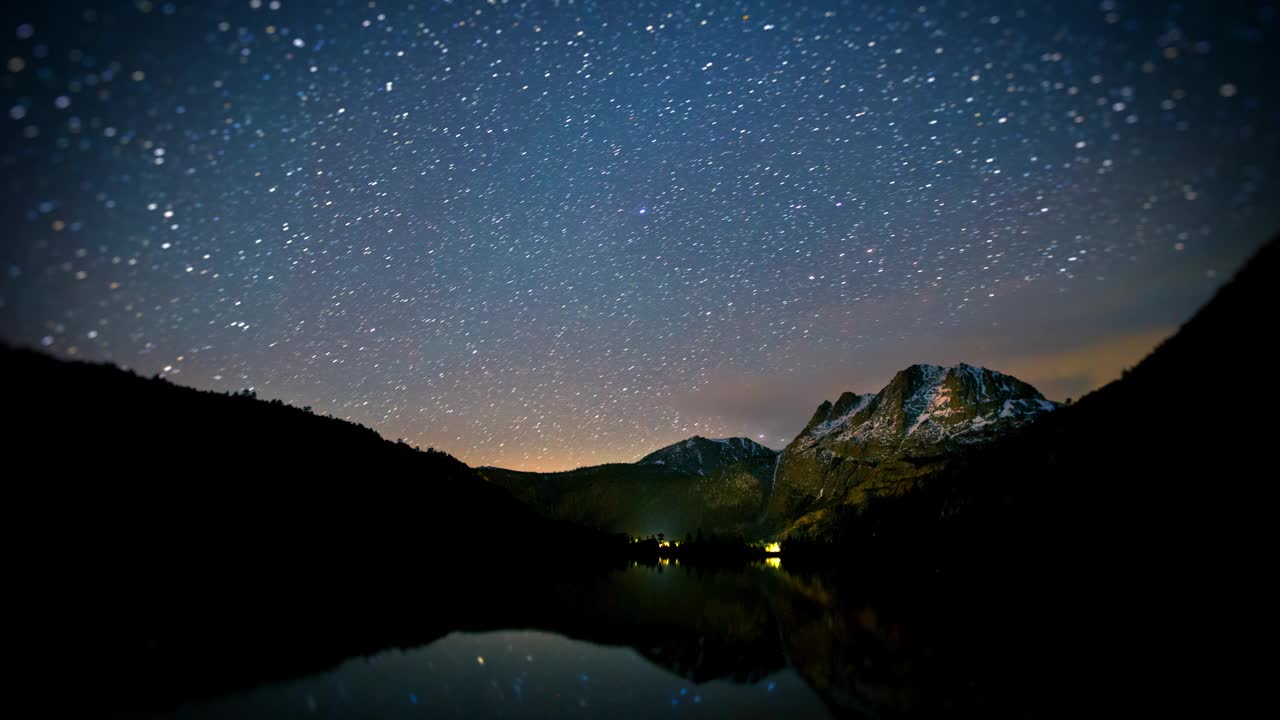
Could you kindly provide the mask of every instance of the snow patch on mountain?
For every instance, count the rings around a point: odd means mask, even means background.
[[[984,441],[996,432],[1016,427],[1058,407],[1029,385],[1009,375],[963,363],[955,366],[914,365],[898,373],[888,385],[875,394],[859,395],[847,392],[835,403],[824,403],[809,426],[793,443],[799,451],[833,443],[853,443],[893,448],[950,441],[963,443]]]
[[[734,463],[754,458],[774,458],[778,452],[743,437],[735,437],[714,439],[695,436],[654,451],[640,459],[636,464],[645,465],[667,465],[686,472],[703,475]]]
[[[855,405],[846,412],[838,417],[821,422],[810,431],[816,437],[822,437],[849,423],[852,418],[871,404],[876,396],[868,394],[859,397]]]

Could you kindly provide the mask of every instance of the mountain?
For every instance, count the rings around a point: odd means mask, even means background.
[[[607,464],[554,473],[534,473],[487,467],[477,469],[483,478],[510,491],[516,497],[546,516],[611,532],[639,536],[663,533],[676,539],[701,530],[726,534],[750,534],[763,507],[765,489],[771,477],[777,452],[746,438],[709,439],[696,436],[651,452],[636,463]]]
[[[1278,312],[1274,286],[1280,275],[1280,238],[1272,239],[1180,329],[1120,378],[1074,402],[956,454],[924,483],[908,483],[910,491],[868,497],[861,506],[828,507],[789,529],[788,555],[824,546],[840,555],[895,555],[895,562],[924,562],[932,566],[1000,566],[1024,574],[1039,570],[1052,573],[1054,582],[1086,576],[1096,583],[1107,576],[1125,589],[1147,582],[1183,597],[1212,602],[1215,597],[1260,598],[1259,592],[1240,588],[1262,582],[1260,549],[1272,546],[1271,451],[1275,413],[1265,389],[1273,350],[1270,326]],[[813,461],[792,475],[787,468],[803,444],[799,439],[785,450],[771,510],[801,506],[791,487],[813,481],[805,470],[827,480],[838,474]],[[1150,587],[1134,597],[1149,598]],[[1125,596],[1114,587],[1108,597]]]
[[[802,432],[782,451],[772,483],[763,529],[774,534],[821,519],[825,511],[836,506],[862,504],[868,496],[896,495],[910,490],[969,447],[987,443],[1056,409],[1058,405],[1045,399],[1034,387],[1009,375],[963,363],[955,366],[913,365],[897,373],[888,385],[875,394],[844,393],[834,402],[822,402]]]
[[[836,441],[853,442],[887,452],[897,452],[909,447],[928,447],[947,440],[961,443],[980,442],[1056,408],[1056,404],[1048,401],[1033,387],[1009,375],[962,363],[950,368],[931,365],[913,365],[896,374],[890,383],[878,393],[861,395],[846,391],[834,404],[828,401],[819,406],[812,419],[792,444],[798,450]]]
[[[1025,382],[992,370],[961,364],[950,368],[916,364],[898,373],[886,387],[874,394],[845,393],[834,402],[823,402],[801,433],[780,453],[744,437],[713,439],[695,436],[651,452],[632,464],[608,464],[555,473],[535,473],[488,467],[478,469],[480,475],[548,517],[613,532],[639,536],[662,533],[678,538],[697,531],[754,538],[787,534],[792,528],[823,520],[830,508],[862,503],[867,496],[904,493],[944,467],[958,453],[1027,424],[1058,407]]]
[[[745,437],[736,437],[721,439],[711,439],[694,436],[683,441],[664,447],[645,456],[635,464],[642,465],[662,465],[687,473],[705,475],[738,462],[761,458],[773,459],[778,453]]]

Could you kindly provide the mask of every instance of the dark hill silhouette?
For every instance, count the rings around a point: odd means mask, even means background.
[[[83,576],[133,574],[139,582],[223,579],[243,583],[260,574],[281,585],[287,577],[306,584],[355,581],[358,577],[407,577],[429,557],[432,565],[533,555],[550,547],[573,546],[586,552],[608,548],[607,537],[542,519],[503,490],[478,479],[469,467],[445,453],[387,441],[368,428],[273,401],[260,401],[246,393],[230,395],[194,390],[104,365],[60,361],[33,351],[0,349],[6,381],[9,459],[25,467],[8,503],[17,520],[51,542],[45,549],[59,552],[54,563],[43,557],[35,570]]]

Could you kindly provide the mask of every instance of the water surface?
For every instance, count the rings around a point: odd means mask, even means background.
[[[1035,675],[1036,660],[1009,636],[1035,636],[994,597],[955,592],[944,584],[883,583],[877,592],[849,574],[790,570],[776,562],[728,569],[689,568],[675,564],[644,565],[573,576],[469,598],[456,582],[447,608],[413,602],[385,614],[372,641],[353,645],[351,628],[363,616],[337,617],[308,634],[277,634],[267,626],[240,640],[209,636],[188,641],[174,653],[169,683],[190,681],[190,690],[124,716],[177,719],[328,717],[652,717],[659,716],[819,718],[853,716],[1024,715],[1028,675]],[[191,662],[191,672],[181,670],[184,654],[200,655],[202,643],[211,649]],[[327,627],[343,630],[329,637]]]
[[[695,717],[825,717],[829,714],[821,699],[792,668],[780,669],[757,682],[743,685],[726,678],[696,684],[654,664],[630,648],[593,644],[542,631],[517,630],[476,633],[453,633],[425,647],[404,651],[392,650],[371,657],[349,660],[333,671],[184,707],[173,716],[192,720],[219,718],[353,717],[357,718],[496,717],[519,718],[574,717],[644,718],[667,714]]]

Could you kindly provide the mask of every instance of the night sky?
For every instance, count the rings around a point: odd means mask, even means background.
[[[372,426],[386,436],[449,451],[468,463],[543,470],[630,459],[688,435],[748,435],[778,448],[798,432],[816,405],[844,390],[874,391],[906,364],[967,362],[1013,373],[1060,401],[1110,381],[1184,321],[1280,224],[1279,8],[1267,2],[915,2],[379,1],[8,2],[0,14],[0,166],[3,170],[0,339],[67,357],[107,361],[204,389],[255,391]]]

